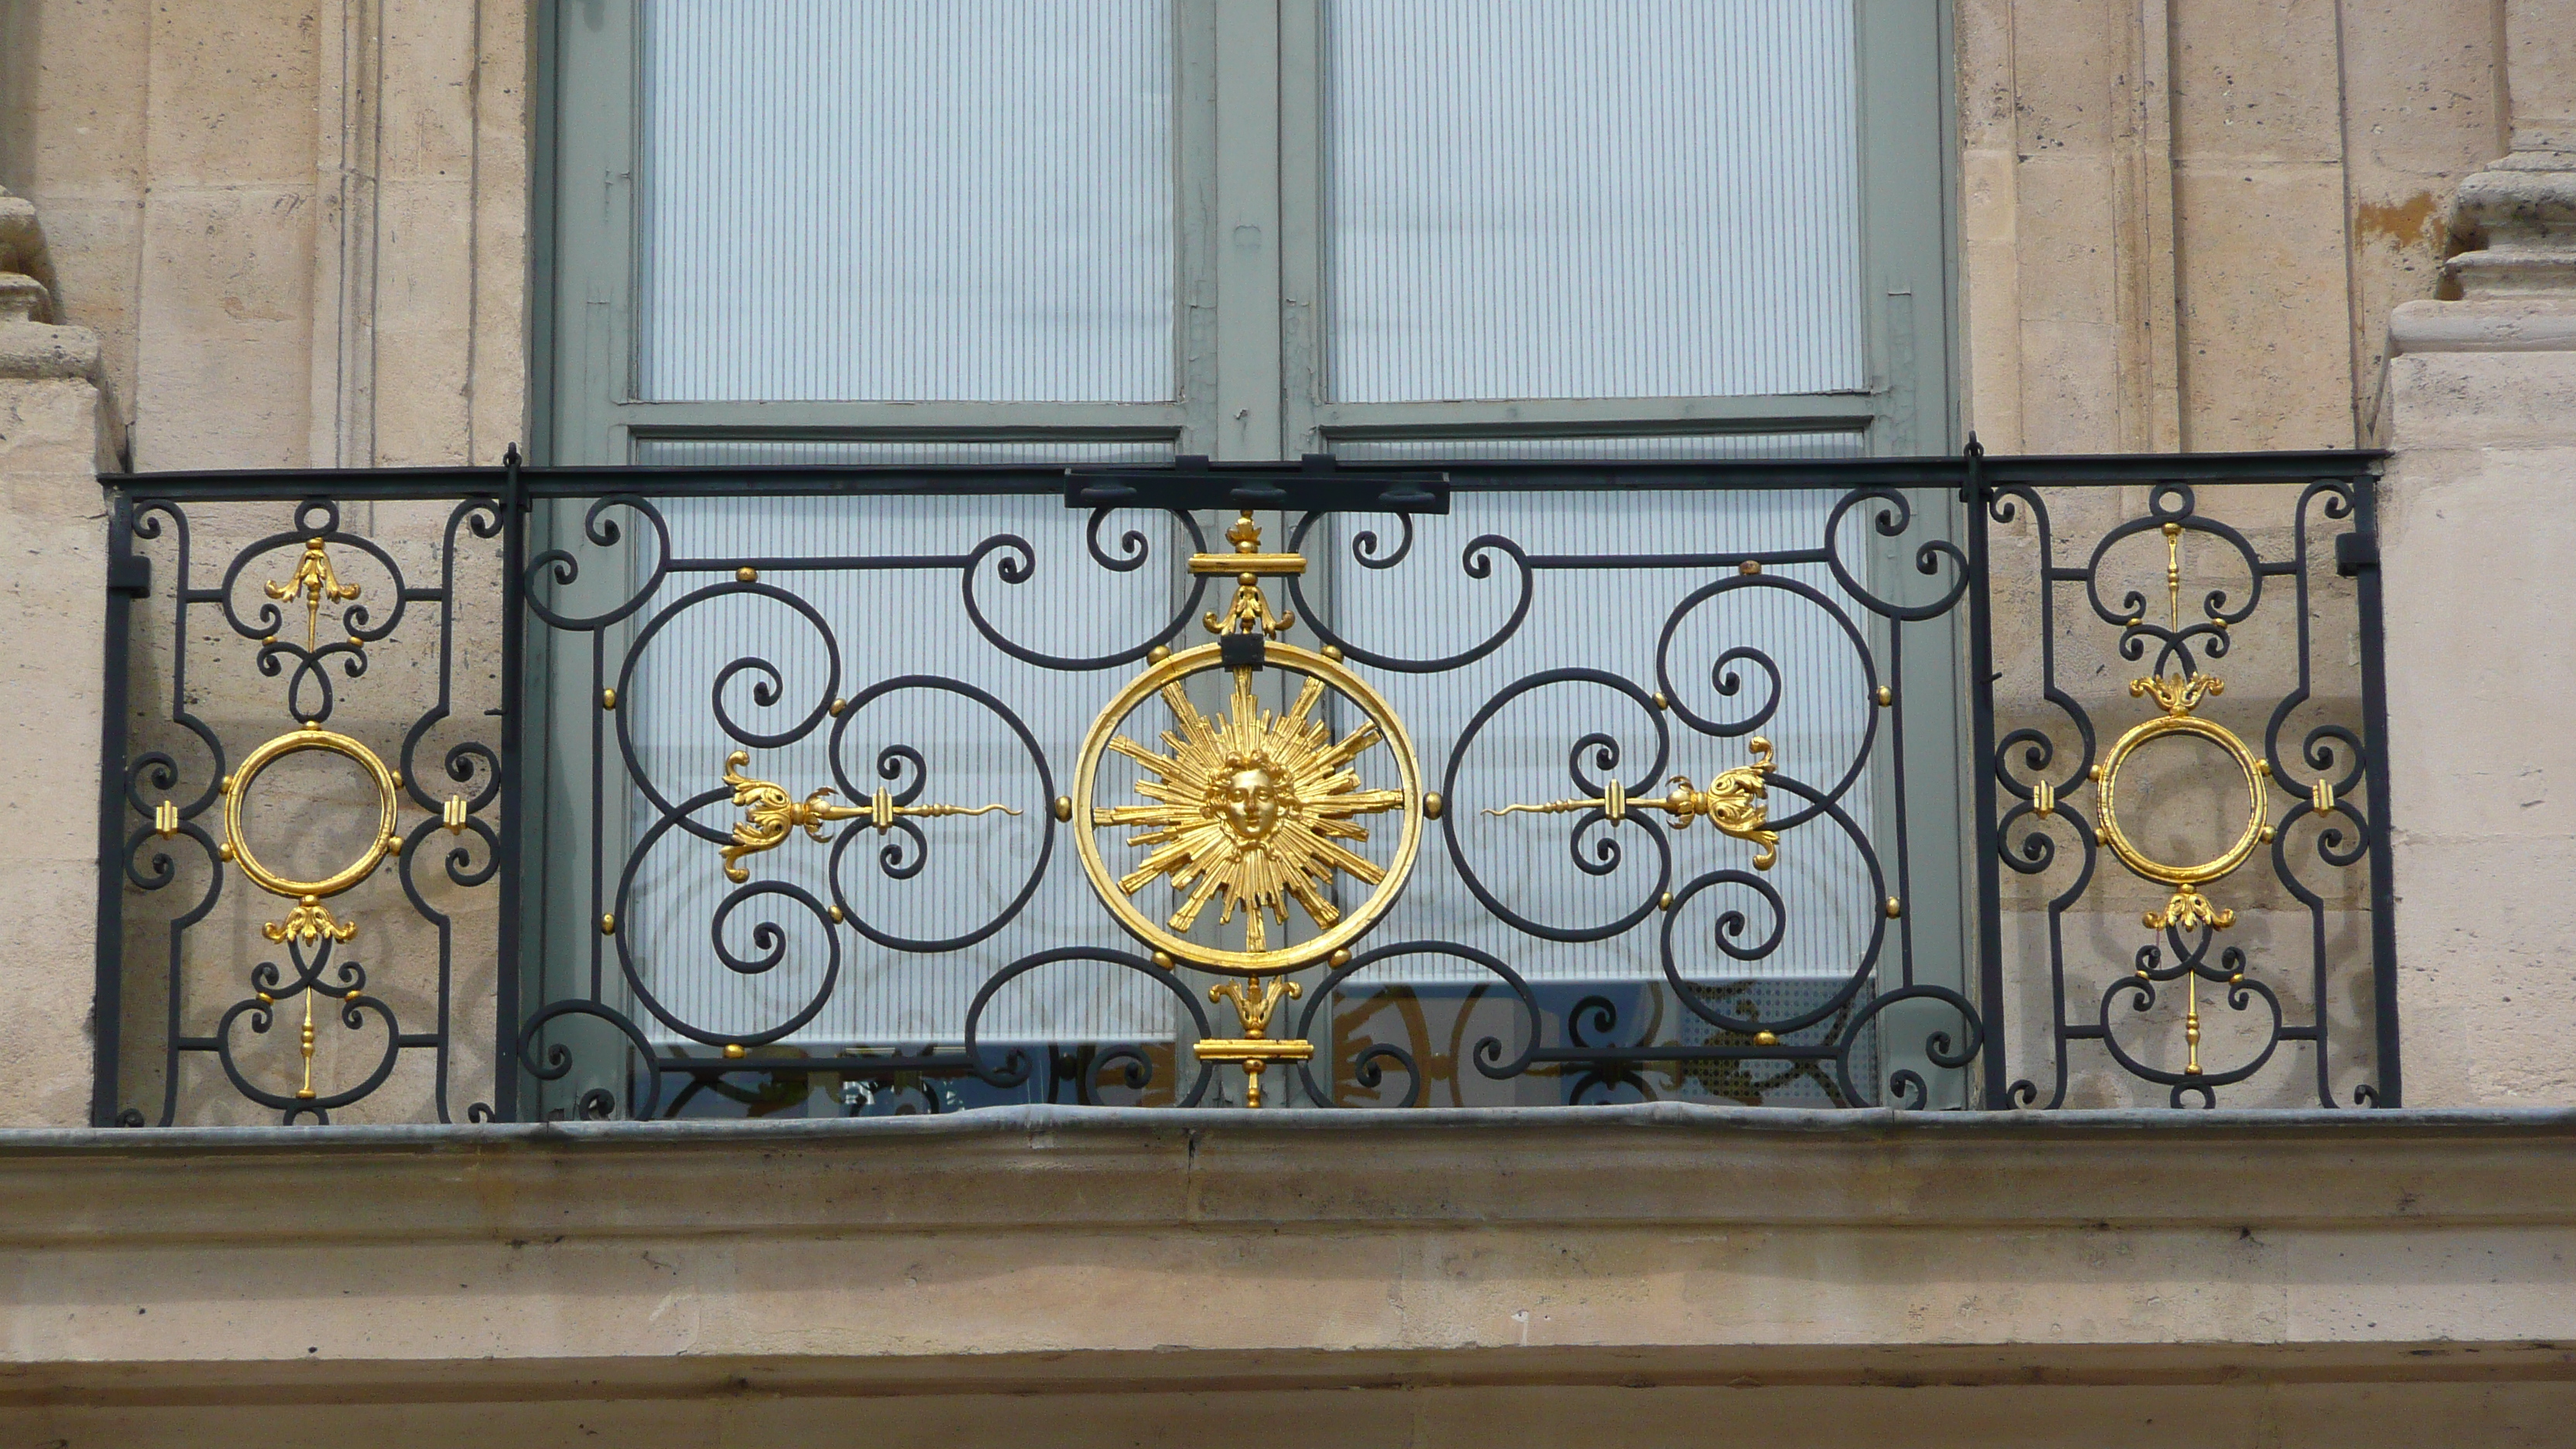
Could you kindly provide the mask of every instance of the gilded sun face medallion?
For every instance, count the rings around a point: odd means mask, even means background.
[[[1277,971],[1329,955],[1368,927],[1398,892],[1417,849],[1422,796],[1411,745],[1384,701],[1334,659],[1272,642],[1264,666],[1304,678],[1295,700],[1281,712],[1261,709],[1255,688],[1264,671],[1226,666],[1214,644],[1170,656],[1131,683],[1098,719],[1084,748],[1075,783],[1075,836],[1084,864],[1111,910],[1131,932],[1177,960],[1246,974]],[[1143,773],[1132,788],[1139,803],[1094,800],[1101,757],[1113,753],[1135,761]],[[1210,671],[1231,674],[1228,704],[1212,718],[1188,696],[1187,681]],[[1122,732],[1135,712],[1158,698],[1174,722],[1150,746]],[[1112,874],[1095,832],[1132,830],[1124,843],[1147,852],[1131,869]],[[1354,706],[1364,721],[1338,739],[1320,709],[1336,694]],[[1351,848],[1370,839],[1373,829],[1394,829],[1398,845],[1384,866]],[[1240,950],[1190,937],[1214,903],[1220,940],[1241,931]],[[1368,788],[1362,768],[1372,757],[1393,764],[1397,788]],[[1292,902],[1318,933],[1292,945],[1286,939]],[[1369,889],[1365,899],[1347,907],[1333,899],[1338,876]],[[1169,904],[1152,899],[1158,882],[1173,892]]]

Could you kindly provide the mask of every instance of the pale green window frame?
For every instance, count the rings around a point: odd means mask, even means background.
[[[1875,456],[1949,452],[1958,444],[1954,114],[1948,0],[1854,0],[1860,135],[1862,263],[1870,388],[1857,393],[1350,404],[1325,400],[1318,310],[1324,305],[1321,223],[1322,0],[1177,0],[1176,25],[1174,378],[1168,402],[648,402],[636,398],[636,218],[640,28],[634,0],[556,0],[541,9],[534,392],[537,460],[560,464],[625,464],[640,436],[847,439],[1167,440],[1177,452],[1240,460],[1288,459],[1350,439],[1627,436],[1683,433],[1862,432]]]

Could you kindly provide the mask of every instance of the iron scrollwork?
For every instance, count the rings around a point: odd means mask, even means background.
[[[160,939],[156,1055],[122,1008],[102,1033],[103,1108],[116,1121],[222,1115],[207,1087],[289,1120],[949,1110],[1034,1099],[1318,1107],[1655,1097],[1816,1105],[2050,1107],[2126,1097],[2216,1105],[2224,1088],[2279,1095],[2286,1050],[2316,1101],[2399,1100],[2386,886],[2377,583],[2364,546],[2318,549],[2326,525],[2367,538],[2372,464],[2360,455],[2264,458],[926,471],[899,482],[935,495],[1037,503],[952,528],[870,533],[894,483],[879,473],[766,486],[715,470],[640,470],[608,487],[524,467],[439,500],[435,540],[343,523],[349,502],[419,487],[344,475],[223,482],[119,481],[112,511],[111,690],[124,723],[102,839],[132,941],[102,944],[102,998]],[[1760,500],[1772,522],[1738,540],[1732,513],[1703,507],[1651,550],[1580,542],[1542,492]],[[836,523],[780,543],[720,546],[725,499],[789,498],[852,529],[925,546],[833,548]],[[242,991],[209,1000],[236,916],[223,911],[228,875],[279,899]],[[292,756],[329,755],[365,780],[363,807],[326,792],[261,805],[263,771]],[[2175,855],[2173,801],[2239,790],[2222,848]],[[350,846],[309,880],[265,843],[280,829]],[[2311,636],[2348,609],[2360,680],[2327,669]],[[1122,1002],[1126,1032],[1048,1027],[1068,1002]],[[2359,969],[2374,984],[2367,1027],[2329,1019]],[[2174,765],[2168,746],[2212,749],[2218,774]],[[1455,610],[1373,609],[1358,601],[1454,598]],[[223,541],[206,577],[191,532]]]

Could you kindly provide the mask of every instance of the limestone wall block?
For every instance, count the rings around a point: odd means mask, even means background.
[[[2177,159],[2338,163],[2342,154],[2336,5],[2327,0],[2171,0],[2174,93],[2173,149]]]
[[[2199,451],[2352,446],[2355,438],[2349,371],[2351,328],[2346,289],[2341,168],[2326,164],[2192,164],[2178,165],[2175,175],[2177,251],[2181,277],[2178,307],[2179,345],[2187,446]]]
[[[310,186],[315,171],[314,121],[323,28],[313,0],[241,0],[220,6],[164,5],[154,7],[149,45],[148,124],[145,158],[152,190],[173,186],[252,187]]]
[[[142,331],[135,467],[142,470],[305,465],[307,459],[308,353],[315,320],[311,290],[315,200],[310,182],[277,186],[185,189],[155,194],[147,213],[140,321]]]

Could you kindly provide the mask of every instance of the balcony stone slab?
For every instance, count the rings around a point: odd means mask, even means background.
[[[1663,1105],[1343,1115],[1016,1107],[931,1117],[792,1122],[0,1133],[0,1294],[10,1305],[0,1424],[73,1405],[99,1413],[278,1401],[566,1403],[740,1396],[1239,1395],[1430,1387],[2203,1386],[2336,1383],[2443,1395],[2462,1385],[2565,1385],[2576,1366],[2576,1111],[1952,1114],[1820,1113]]]

